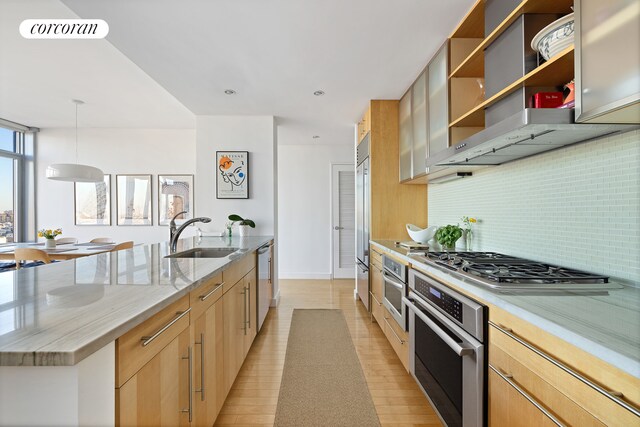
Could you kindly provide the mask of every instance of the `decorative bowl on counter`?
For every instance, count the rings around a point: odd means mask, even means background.
[[[432,226],[425,229],[422,229],[412,224],[406,224],[406,228],[409,235],[413,241],[420,243],[426,243],[434,237],[436,232],[438,228],[437,226]]]
[[[540,53],[545,60],[549,60],[560,52],[574,43],[574,14],[571,13],[553,22],[544,28],[532,38],[531,46],[534,50]]]

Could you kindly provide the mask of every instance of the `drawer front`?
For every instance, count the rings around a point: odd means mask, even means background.
[[[116,340],[116,388],[121,386],[185,329],[189,327],[190,321],[189,294],[180,299],[123,335]]]
[[[382,253],[377,251],[377,250],[372,247],[371,246],[370,253],[370,258],[372,262],[377,262],[381,267],[382,265]]]
[[[560,421],[568,425],[583,426],[596,426],[601,427],[605,425],[588,412],[535,373],[513,358],[499,346],[490,344],[489,349],[489,366],[495,369],[520,388],[522,392],[541,406]],[[514,387],[507,383],[511,389],[508,394],[489,395],[489,418],[492,419],[492,415],[508,410],[518,412],[512,409],[523,405],[511,405],[511,402],[505,400],[508,396],[514,400],[526,399],[517,392]],[[512,426],[524,425],[530,421],[517,413],[511,413],[509,417]],[[544,413],[536,408],[534,404],[530,403],[526,405],[535,413],[539,412],[538,417],[545,417]],[[503,380],[494,371],[492,380],[499,381]]]
[[[384,322],[383,307],[381,301],[380,302],[372,292],[371,294],[372,314],[377,323],[378,323],[384,332]]]
[[[607,425],[638,425],[639,418],[612,400],[587,385],[527,347],[491,325],[489,331],[490,352],[489,356],[490,362],[500,363],[495,359],[500,353],[495,350],[496,348],[537,376],[544,382],[571,401],[596,419]],[[558,397],[545,397],[544,393],[540,393],[540,398],[545,406],[556,409],[559,415],[567,418],[567,422],[574,424],[572,417],[576,416],[578,420],[582,419],[583,414],[573,410],[571,405],[555,407],[559,404],[555,400],[564,401]],[[525,342],[536,347],[534,343],[519,337]],[[507,331],[517,336],[517,331]],[[543,351],[549,357],[554,357]],[[581,425],[577,421],[574,425]],[[579,375],[585,376],[576,371]],[[490,349],[494,349],[492,354]]]
[[[223,293],[226,293],[231,288],[256,266],[256,253],[252,252],[236,262],[222,272],[222,277],[224,282],[223,289]]]
[[[191,291],[189,296],[190,300],[191,314],[192,318],[196,319],[222,296],[223,292],[223,287],[222,272],[209,279],[195,290]]]
[[[383,322],[385,335],[405,368],[408,371],[409,354],[408,333],[400,328],[400,327],[396,322],[387,309],[383,305]]]

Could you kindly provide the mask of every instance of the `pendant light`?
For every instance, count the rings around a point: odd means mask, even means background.
[[[71,100],[75,105],[76,114],[75,131],[75,155],[76,163],[68,163],[52,164],[47,167],[46,172],[46,176],[48,179],[61,181],[76,182],[102,182],[104,179],[104,172],[98,168],[86,165],[78,164],[78,106],[84,104],[82,100]]]

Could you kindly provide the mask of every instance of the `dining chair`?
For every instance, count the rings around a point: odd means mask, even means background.
[[[99,237],[101,238],[95,238],[91,240],[90,239],[90,243],[99,243],[112,244],[116,242],[111,238],[103,237]]]
[[[52,262],[48,254],[44,251],[39,249],[27,248],[16,248],[14,252],[14,257],[16,261],[16,269],[21,269],[21,261],[27,261],[25,260],[35,261],[39,261],[46,264],[50,264]],[[29,267],[38,265],[42,265],[38,263],[29,263],[31,264],[26,264],[22,267]]]
[[[112,252],[121,251],[119,250],[129,249],[133,248],[133,241],[126,241],[128,242],[123,242],[116,245],[115,245],[111,251]]]
[[[56,244],[62,245],[63,244],[75,244],[79,241],[78,240],[77,238],[70,237],[66,237],[64,238],[60,238],[55,240]]]

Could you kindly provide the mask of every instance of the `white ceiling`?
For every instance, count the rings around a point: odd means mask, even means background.
[[[36,48],[33,40],[21,40],[21,49],[28,49],[32,65],[51,67],[59,76],[40,90],[61,96],[63,92],[75,92],[70,97],[87,98],[86,90],[101,104],[112,98],[120,98],[119,107],[107,114],[114,126],[131,126],[131,121],[152,122],[163,113],[175,110],[176,116],[168,127],[181,127],[187,122],[168,94],[156,90],[153,95],[144,91],[152,84],[144,79],[146,73],[195,115],[240,114],[278,116],[280,143],[353,143],[353,123],[358,121],[369,99],[397,99],[401,96],[475,0],[77,0],[62,0],[79,17],[105,19],[111,28],[107,39],[116,49],[89,41],[51,41]],[[41,1],[27,0],[32,7],[28,17],[62,17],[58,0]],[[110,77],[101,69],[105,66],[113,72],[129,73],[131,77],[124,88],[102,87]],[[130,70],[125,58],[115,58],[118,49],[144,72]],[[4,98],[0,104],[0,117],[12,119],[3,113],[7,111]],[[0,0],[2,4],[17,5],[21,0]],[[19,36],[2,29],[1,38]],[[224,94],[224,89],[234,89],[238,94],[230,96]],[[312,96],[317,89],[327,92],[321,97]],[[140,114],[132,117],[129,105]],[[9,77],[21,80],[16,71]],[[320,135],[320,140],[312,140],[312,135]],[[68,60],[74,66],[63,68]],[[5,81],[4,66],[1,83]],[[149,103],[148,112],[142,108]]]
[[[75,123],[75,106],[70,99],[80,99],[87,103],[79,108],[79,127],[120,128],[195,128],[195,117],[186,107],[106,40],[28,40],[21,37],[17,29],[22,20],[32,18],[77,18],[77,16],[58,0],[0,0],[0,118],[35,127],[48,128],[73,127]]]

